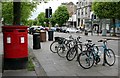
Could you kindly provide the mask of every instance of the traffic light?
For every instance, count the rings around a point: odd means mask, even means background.
[[[45,9],[45,17],[48,18],[49,17],[48,13],[48,9]]]
[[[50,6],[49,11],[49,18],[53,17],[52,16],[52,10]]]
[[[52,10],[50,6],[49,9],[45,9],[45,17],[47,18],[51,18],[52,16]]]

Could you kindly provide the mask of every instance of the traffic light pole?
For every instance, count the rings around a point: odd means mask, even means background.
[[[50,8],[49,6],[48,13],[48,18],[50,18]],[[49,29],[51,29],[50,22],[51,21],[48,21]]]

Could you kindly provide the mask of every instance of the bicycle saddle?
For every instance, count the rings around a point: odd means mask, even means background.
[[[85,41],[92,42],[92,40],[90,39],[88,39]]]
[[[110,39],[103,39],[98,41],[99,42],[108,42],[106,41]]]

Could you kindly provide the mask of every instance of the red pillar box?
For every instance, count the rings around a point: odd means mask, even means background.
[[[3,40],[4,44],[3,42],[4,48],[4,69],[21,69],[26,68],[27,63],[28,59],[28,38],[27,33],[28,35],[27,27],[25,26],[2,26],[3,36]]]

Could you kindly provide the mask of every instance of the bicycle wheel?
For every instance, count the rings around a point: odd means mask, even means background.
[[[84,51],[80,53],[78,57],[78,61],[81,67],[85,69],[87,69],[91,68],[94,64],[94,57],[93,53],[91,53],[87,51]]]
[[[63,58],[66,57],[66,56],[68,49],[66,45],[64,44],[62,44],[58,46],[57,50],[57,54],[61,57]]]
[[[115,55],[112,49],[107,49],[109,50],[105,50],[105,58],[106,62],[109,66],[113,66],[115,62],[116,58],[115,59]]]
[[[69,49],[67,53],[66,57],[68,61],[72,61],[75,57],[77,53],[75,49],[75,47],[73,47]]]
[[[57,41],[53,41],[50,46],[50,48],[51,52],[56,53],[57,53],[57,49],[59,44],[58,43]]]

